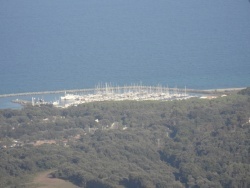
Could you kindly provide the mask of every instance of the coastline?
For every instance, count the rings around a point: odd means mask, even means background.
[[[239,88],[226,88],[212,89],[207,89],[202,91],[212,91],[223,92],[238,91],[243,90],[241,89],[245,89],[248,87],[243,87]]]
[[[58,94],[68,92],[68,93],[81,92],[91,92],[95,90],[95,88],[88,88],[84,89],[79,89],[61,90],[49,91],[31,92],[16,93],[4,94],[0,94],[0,98],[12,97],[21,96],[38,95],[54,94]],[[246,88],[247,87],[242,87],[240,88],[227,88],[209,89],[186,89],[187,92],[193,93],[207,93],[207,94],[211,93],[211,94],[215,93],[228,92],[239,91]],[[169,88],[167,89],[174,90],[178,88],[176,88]],[[124,87],[119,87],[122,88]],[[183,88],[182,90],[184,90]]]
[[[62,90],[54,91],[32,92],[20,93],[8,94],[0,95],[0,109],[21,109],[23,105],[19,104],[19,100],[22,102],[23,101],[28,101],[30,104],[33,98],[37,100],[41,99],[51,103],[51,104],[56,101],[59,101],[60,98],[65,95],[65,91],[68,94],[72,94],[81,93],[81,95],[83,95],[87,96],[92,93],[93,94],[97,94],[101,92],[114,91],[114,87],[112,87],[108,88],[96,88],[82,89]],[[241,90],[246,88],[247,87],[235,88],[230,88],[208,89],[202,90],[188,89],[166,88],[159,86],[150,88],[150,89],[153,89],[159,92],[165,91],[166,92],[177,93],[181,92],[182,93],[188,93],[192,95],[202,96],[211,96],[209,97],[216,96],[227,95],[235,93]],[[120,91],[125,89],[127,92],[130,91],[128,88],[139,87],[137,88],[145,89],[146,86],[126,86],[124,87],[120,87]],[[18,103],[13,103],[13,101],[18,102]],[[149,89],[149,88],[148,86],[147,89]],[[108,89],[107,91],[105,90]]]

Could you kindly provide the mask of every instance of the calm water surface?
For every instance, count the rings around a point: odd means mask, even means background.
[[[51,1],[47,0],[40,1],[26,0],[1,0],[0,5],[0,94],[34,91],[57,90],[94,87],[99,82],[109,82],[120,85],[141,82],[146,85],[155,85],[160,84],[164,85],[202,89],[234,87],[244,87],[250,85],[250,4],[248,0],[188,0],[161,0],[157,1],[149,0],[108,0],[104,1],[96,0],[76,0],[72,1],[58,0]]]

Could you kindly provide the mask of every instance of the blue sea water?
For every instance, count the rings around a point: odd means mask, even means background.
[[[60,0],[0,0],[0,94],[50,90],[57,90],[93,87],[100,82],[106,82],[121,85],[141,82],[146,85],[163,85],[203,89],[235,87],[244,87],[250,85],[250,4],[248,0],[160,0],[156,1],[150,0],[76,0],[72,1]]]

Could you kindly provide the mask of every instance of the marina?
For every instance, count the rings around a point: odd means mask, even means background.
[[[35,92],[12,94],[0,95],[0,97],[4,98],[8,97],[12,98],[10,102],[22,105],[31,105],[35,106],[46,105],[52,105],[56,107],[62,108],[66,108],[70,106],[74,106],[85,103],[107,101],[119,101],[132,100],[136,101],[155,100],[165,101],[176,100],[182,100],[194,97],[213,95],[217,95],[224,94],[228,92],[237,91],[243,88],[218,89],[214,90],[197,90],[184,88],[180,89],[176,87],[177,88],[171,88],[164,86],[159,85],[155,86],[145,86],[140,84],[136,84],[127,86],[115,86],[105,83],[107,84],[99,84],[94,88],[58,91],[53,91]],[[51,98],[43,99],[43,96],[51,96]],[[20,97],[14,99],[12,97]]]
[[[84,93],[94,93],[98,90],[104,90],[104,88],[98,88],[98,86],[94,88],[80,89],[63,90],[49,91],[30,92],[16,93],[4,94],[0,94],[0,98],[12,97],[25,96],[43,95],[52,94],[62,94],[66,92],[69,93],[75,93],[79,92]],[[178,90],[179,92],[183,92],[186,90],[187,93],[209,94],[223,93],[227,92],[238,91],[243,89],[246,87],[240,88],[233,88],[215,89],[208,89],[204,90],[198,89],[193,89],[185,88],[187,89],[171,88],[159,86],[141,86],[141,88],[155,89],[158,88],[166,88],[170,91],[174,91]],[[123,90],[121,89],[127,90],[137,87],[137,86],[133,85],[135,86],[125,86],[121,87],[117,86],[118,90]],[[113,87],[109,88],[112,89]]]

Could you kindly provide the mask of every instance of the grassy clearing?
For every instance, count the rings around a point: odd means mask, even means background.
[[[49,174],[54,171],[51,170],[49,171],[43,172],[38,174],[30,184],[26,184],[27,187],[30,188],[78,188],[78,187],[71,183],[67,181],[55,178],[51,178],[50,179]]]

